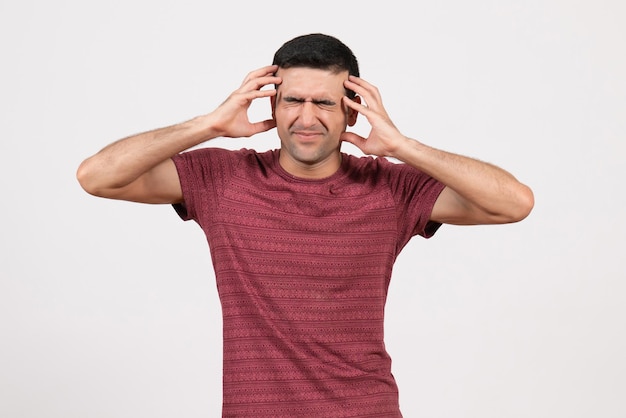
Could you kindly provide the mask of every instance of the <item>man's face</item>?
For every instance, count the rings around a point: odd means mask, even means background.
[[[280,68],[276,74],[282,78],[282,82],[277,88],[277,93],[272,102],[274,115],[281,144],[280,163],[285,170],[296,176],[320,178],[330,176],[338,169],[341,162],[340,151],[340,134],[345,131],[347,125],[353,125],[356,120],[356,113],[343,104],[342,97],[347,93],[343,84],[348,77],[348,72],[334,73],[329,71],[309,68],[294,68],[284,69]]]

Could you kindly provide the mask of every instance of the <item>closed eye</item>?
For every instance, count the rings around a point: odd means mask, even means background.
[[[309,101],[314,104],[321,107],[330,108],[336,106],[336,102],[326,99],[316,99],[306,100],[306,99],[289,96],[284,96],[283,101],[289,104],[301,104]]]
[[[321,99],[323,100],[312,100],[313,103],[320,106],[324,106],[331,107],[336,105],[335,101],[327,100]]]

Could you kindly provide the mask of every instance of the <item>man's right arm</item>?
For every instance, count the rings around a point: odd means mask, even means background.
[[[82,162],[77,171],[77,179],[84,190],[93,195],[106,198],[117,199],[146,203],[181,203],[182,193],[177,172],[171,157],[185,150],[217,136],[211,130],[210,114],[179,124],[146,132],[116,141]]]
[[[280,78],[273,75],[277,66],[266,66],[248,74],[239,89],[234,92],[213,112],[173,126],[162,128],[128,137],[113,143],[82,162],[77,171],[77,179],[84,190],[95,196],[146,203],[182,203],[183,197],[177,171],[172,160],[172,156],[216,137],[248,137],[275,127],[275,121],[270,119],[254,123],[249,122],[247,111],[252,101],[256,99],[275,95],[275,89],[261,90],[266,84],[280,84]]]

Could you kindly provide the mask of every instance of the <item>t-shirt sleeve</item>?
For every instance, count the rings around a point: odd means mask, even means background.
[[[403,241],[402,245],[406,244],[412,236],[419,235],[425,238],[431,238],[440,227],[441,223],[431,221],[430,218],[435,202],[445,187],[441,182],[413,167],[403,164],[394,164],[389,180],[391,189],[397,204],[398,212],[398,227]]]
[[[226,175],[226,170],[229,165],[228,151],[216,148],[202,148],[177,154],[172,159],[177,170],[183,196],[183,203],[172,205],[176,212],[183,220],[195,220],[200,223],[202,219],[211,213],[213,204],[217,201],[216,197],[219,192],[221,183]]]

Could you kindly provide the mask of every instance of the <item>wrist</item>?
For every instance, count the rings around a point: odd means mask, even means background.
[[[187,123],[190,129],[196,132],[200,135],[203,142],[213,139],[220,136],[225,135],[216,127],[215,119],[211,113],[199,116],[198,116],[188,121]]]
[[[413,139],[409,138],[405,136],[400,136],[397,141],[395,141],[393,146],[389,150],[389,157],[397,159],[401,161],[405,161],[408,156],[421,144],[417,141]]]

